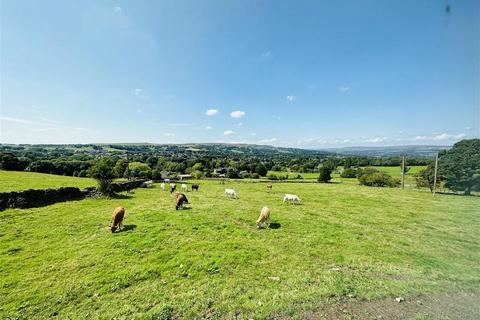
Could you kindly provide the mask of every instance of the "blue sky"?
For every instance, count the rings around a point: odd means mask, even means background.
[[[480,8],[477,0],[451,1],[449,13],[445,1],[265,1],[258,0],[218,1],[49,1],[1,0],[1,143],[72,143],[127,142],[177,143],[200,142],[240,142],[311,148],[427,144],[450,144],[460,139],[480,136],[480,80]]]

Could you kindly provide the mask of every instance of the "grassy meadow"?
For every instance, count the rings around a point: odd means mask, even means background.
[[[81,178],[66,176],[55,175],[39,173],[28,172],[8,171],[0,170],[0,192],[19,191],[29,189],[44,189],[49,188],[72,187],[77,187],[82,188],[96,186],[95,180],[88,178]]]
[[[435,199],[428,191],[412,189],[371,188],[351,183],[333,183],[329,184],[275,183],[271,192],[261,183],[232,182],[222,185],[215,181],[200,181],[200,192],[187,192],[192,208],[175,211],[173,195],[158,188],[136,189],[134,194],[112,199],[91,199],[61,203],[34,209],[8,209],[0,213],[0,318],[43,319],[54,317],[74,319],[96,318],[117,319],[214,318],[212,319],[287,317],[318,310],[330,302],[347,297],[358,300],[371,300],[438,292],[479,291],[480,253],[479,214],[480,198],[439,194]],[[108,228],[113,209],[120,205],[126,207],[125,230],[113,235]],[[266,229],[257,229],[254,223],[264,205],[271,209],[271,226]],[[282,204],[283,193],[295,193],[303,200],[302,205]],[[236,200],[226,199],[223,194],[224,187],[234,187],[240,197]],[[44,175],[39,176],[38,185],[45,185]],[[17,179],[31,174],[18,173]]]

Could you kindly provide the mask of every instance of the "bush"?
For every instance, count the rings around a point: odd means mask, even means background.
[[[359,177],[362,173],[362,169],[358,168],[346,168],[348,169],[344,169],[342,173],[339,175],[343,178],[355,178]]]
[[[333,167],[325,165],[320,168],[320,174],[318,180],[320,182],[326,183],[330,182],[331,178],[332,168]]]
[[[97,180],[99,186],[98,191],[104,195],[111,195],[113,192],[111,186],[112,182],[115,177],[115,175],[111,161],[107,158],[102,158],[93,165],[89,170],[89,176]]]
[[[366,168],[361,174],[358,178],[360,184],[368,186],[379,187],[396,187],[400,185],[400,181],[397,179],[395,179],[388,174],[372,168]]]
[[[146,179],[149,179],[151,176],[151,168],[147,164],[139,162],[133,162],[128,165],[128,168],[130,173],[130,177]]]

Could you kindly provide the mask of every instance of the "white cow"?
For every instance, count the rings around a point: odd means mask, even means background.
[[[153,183],[153,181],[151,180],[147,180],[149,181],[145,181],[142,186],[145,188],[149,188],[152,187]]]
[[[300,199],[297,195],[289,194],[285,194],[283,200],[283,202],[289,202],[296,203],[300,203],[301,200]]]
[[[226,188],[225,191],[225,196],[226,196],[230,198],[235,198],[235,199],[237,198],[237,194],[235,190],[234,189],[230,189]]]
[[[165,183],[161,183],[160,187],[164,192],[166,188],[165,187]]]
[[[187,192],[188,191],[188,187],[187,184],[182,184],[181,188],[182,186],[182,191]]]
[[[268,226],[269,226],[268,219],[269,221],[270,209],[267,207],[263,207],[261,211],[260,215],[256,222],[257,228]]]

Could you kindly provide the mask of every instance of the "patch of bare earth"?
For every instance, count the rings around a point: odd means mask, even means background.
[[[374,319],[397,320],[411,319],[434,320],[476,320],[480,319],[480,293],[447,293],[424,295],[397,301],[396,298],[385,299],[374,301],[359,301],[348,299],[326,305],[322,310],[301,314],[300,319],[310,320],[319,319],[331,320],[342,319],[370,320]]]

